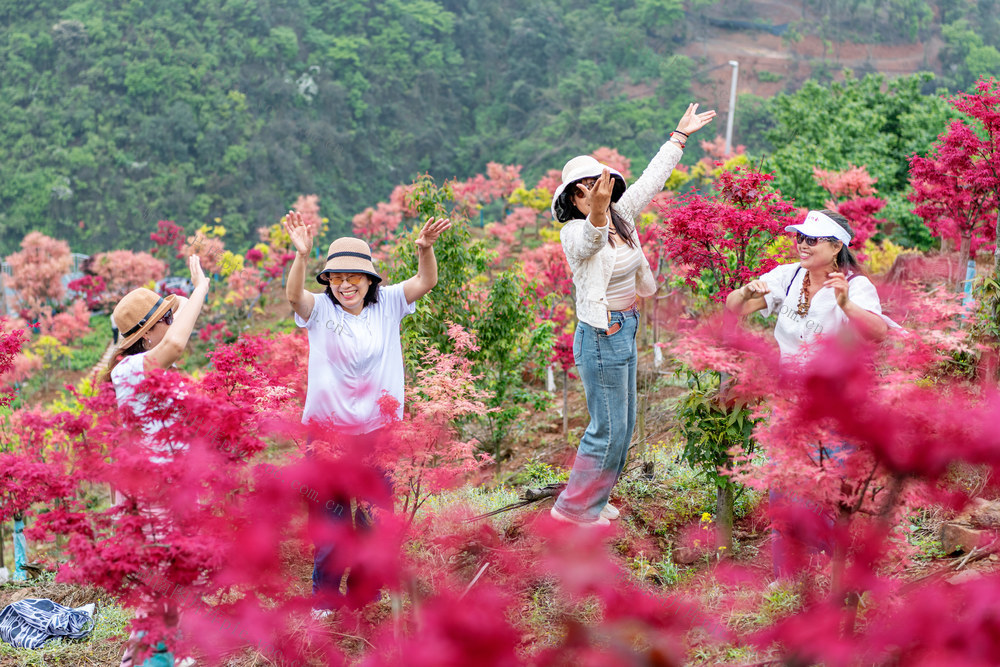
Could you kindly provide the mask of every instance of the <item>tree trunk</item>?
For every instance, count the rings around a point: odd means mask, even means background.
[[[717,553],[725,557],[731,556],[733,545],[733,538],[734,491],[732,486],[728,484],[723,487],[717,487],[716,519]]]
[[[971,236],[963,235],[961,239],[961,244],[959,250],[958,266],[956,288],[957,292],[963,292],[966,280],[966,269],[970,253],[971,245]]]

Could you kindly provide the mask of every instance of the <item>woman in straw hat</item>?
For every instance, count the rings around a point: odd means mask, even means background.
[[[608,503],[611,491],[624,467],[636,420],[636,386],[637,352],[635,340],[638,320],[637,297],[651,296],[656,290],[655,280],[639,243],[634,220],[661,189],[681,157],[688,137],[711,121],[716,111],[697,113],[698,104],[690,104],[668,141],[662,146],[640,178],[627,189],[623,175],[589,156],[578,156],[567,162],[552,202],[553,217],[565,224],[560,233],[562,245],[573,275],[578,323],[574,340],[574,355],[584,386],[591,421],[582,438],[566,488],[558,497],[550,515],[557,520],[584,525],[607,525],[618,516],[618,510]]]
[[[145,287],[132,290],[116,305],[112,315],[112,323],[118,327],[120,341],[101,379],[113,382],[119,406],[130,406],[141,418],[147,399],[136,393],[136,386],[154,369],[169,369],[180,357],[185,349],[201,311],[209,288],[209,280],[202,270],[199,257],[193,254],[188,261],[194,287],[188,299],[171,295],[163,297]],[[148,436],[154,434],[164,427],[162,423],[150,421],[143,425]]]
[[[158,420],[142,419],[149,398],[137,391],[137,387],[152,370],[170,368],[180,357],[185,349],[203,305],[209,289],[209,280],[202,270],[199,257],[193,254],[188,261],[194,288],[188,299],[171,295],[163,297],[145,287],[132,290],[116,306],[112,315],[112,324],[118,328],[120,336],[117,348],[102,379],[113,383],[119,406],[131,408],[143,422],[143,430],[147,438],[151,438],[170,425]],[[174,656],[161,641],[143,665],[174,665]],[[133,632],[120,663],[120,667],[133,667],[136,648],[135,640],[143,635]],[[149,459],[155,463],[168,463],[172,444],[154,442],[149,445],[158,453]],[[161,516],[165,510],[159,508],[149,508],[150,515]],[[193,663],[189,657],[179,663],[185,665]],[[171,600],[168,605],[173,608]]]
[[[418,260],[417,274],[401,283],[385,286],[374,266],[369,245],[361,239],[348,237],[336,239],[329,247],[326,264],[315,280],[325,289],[317,294],[304,289],[306,264],[313,245],[313,231],[300,214],[290,211],[283,223],[297,251],[286,283],[286,295],[293,309],[296,324],[309,332],[308,384],[302,421],[326,426],[347,437],[363,436],[370,443],[386,422],[378,401],[387,393],[397,401],[397,418],[403,418],[404,369],[400,333],[401,318],[415,311],[414,304],[437,284],[437,263],[432,245],[451,226],[450,219],[428,219],[416,240]],[[318,541],[314,558],[313,591],[318,597],[316,615],[321,616],[336,603],[344,568],[334,566],[333,545]],[[370,519],[363,511],[343,513],[347,499],[338,499],[317,510],[311,502],[309,506],[314,519],[332,521],[354,520],[364,526]]]

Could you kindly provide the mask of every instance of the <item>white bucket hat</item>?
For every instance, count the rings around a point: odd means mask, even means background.
[[[614,186],[611,201],[616,202],[620,199],[626,188],[626,181],[620,172],[613,168],[603,164],[591,156],[584,155],[575,157],[568,161],[562,171],[562,183],[557,187],[552,200],[551,211],[554,218],[562,223],[569,219],[569,198],[572,192],[566,193],[568,186],[582,179],[599,177],[604,169],[608,169],[614,181]]]
[[[808,237],[831,237],[843,242],[846,246],[850,245],[852,237],[844,228],[830,217],[819,211],[810,211],[803,222],[799,224],[786,226],[784,231],[798,232]]]

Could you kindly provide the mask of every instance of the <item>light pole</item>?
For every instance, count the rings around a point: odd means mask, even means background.
[[[734,118],[736,103],[736,97],[739,62],[731,59],[728,63],[733,69],[732,72],[730,98],[725,143],[725,156],[731,153]]]

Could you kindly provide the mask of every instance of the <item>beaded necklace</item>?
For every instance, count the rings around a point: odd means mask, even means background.
[[[804,318],[809,312],[811,297],[809,293],[810,285],[811,284],[809,271],[806,271],[804,276],[797,306],[796,313],[799,317]]]

